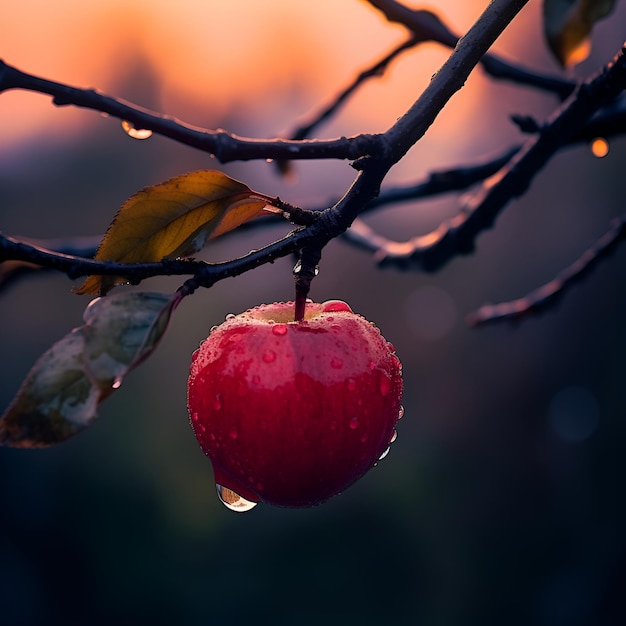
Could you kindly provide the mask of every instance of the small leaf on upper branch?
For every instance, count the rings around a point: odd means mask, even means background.
[[[567,67],[583,61],[588,55],[591,47],[590,34],[594,24],[613,10],[616,0],[544,0],[544,32],[551,51],[562,66]]]
[[[71,332],[45,352],[34,365],[10,406],[0,419],[0,445],[16,447],[41,447],[59,443],[84,429],[96,419],[98,405],[121,385],[124,376],[143,361],[154,351],[165,331],[172,312],[180,300],[178,295],[169,296],[164,294],[131,292],[93,300],[84,313],[85,324]]]
[[[189,256],[201,250],[209,240],[237,227],[243,223],[264,214],[263,209],[268,202],[264,196],[253,191],[243,183],[233,179],[219,171],[203,170],[179,176],[160,184],[145,188],[127,200],[121,207],[107,231],[95,256],[95,260],[128,263],[159,262],[164,259]],[[76,292],[80,294],[105,294],[116,284],[127,282],[123,277],[99,276],[90,276]]]

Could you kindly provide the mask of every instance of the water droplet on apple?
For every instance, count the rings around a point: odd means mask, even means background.
[[[388,395],[391,390],[392,386],[392,382],[390,378],[387,373],[381,370],[379,376],[379,389],[382,396],[385,397]]]
[[[229,321],[230,320],[234,319],[236,316],[235,314],[231,313],[230,313],[226,315],[225,320]]]
[[[389,453],[390,451],[390,447],[388,446],[383,452],[378,459],[378,461],[380,461],[384,459]]]
[[[394,429],[390,439],[389,442],[389,444],[391,444],[396,441],[398,434],[396,430]]]
[[[191,416],[192,422],[197,422],[199,418],[199,416],[197,412],[194,412]]]
[[[136,128],[133,123],[126,120],[123,120],[121,123],[123,130],[131,137],[135,139],[142,140],[146,139],[152,136],[152,130],[139,128]]]
[[[281,324],[276,324],[272,326],[272,333],[277,336],[284,336],[288,332],[288,328],[286,324],[280,323]]]
[[[216,488],[220,501],[229,509],[236,512],[245,512],[250,510],[255,507],[258,503],[249,501],[244,498],[235,492],[216,483]]]
[[[351,418],[349,424],[349,428],[352,430],[354,430],[358,428],[359,422],[358,417],[355,416]]]
[[[222,394],[218,393],[215,396],[213,406],[216,411],[217,411],[221,410],[222,406],[222,400],[221,395]]]
[[[232,428],[229,432],[229,437],[234,440],[238,439],[239,434],[237,430],[238,429]]]
[[[263,354],[262,359],[265,363],[271,363],[275,361],[276,357],[276,353],[272,350],[268,350]]]
[[[123,380],[123,378],[121,377],[116,377],[112,384],[112,389],[118,389],[121,387]]]
[[[400,420],[404,415],[405,411],[403,406],[401,404],[398,411],[398,418],[396,419]]]
[[[331,360],[330,364],[333,369],[341,369],[343,366],[343,360],[337,357],[333,357]]]
[[[209,333],[215,332],[213,331],[217,330],[218,326],[216,325],[214,325],[210,328]],[[204,342],[205,341],[201,342],[204,343]]]
[[[355,391],[357,387],[356,379],[350,378],[347,381],[347,387],[349,391]]]
[[[322,312],[347,312],[351,313],[353,312],[349,305],[343,301],[337,300],[330,300],[323,303],[322,306]]]

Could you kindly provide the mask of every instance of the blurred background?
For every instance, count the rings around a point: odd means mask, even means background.
[[[274,625],[397,624],[613,625],[623,623],[626,556],[624,491],[626,426],[625,249],[620,250],[549,312],[518,324],[469,329],[463,318],[483,303],[517,298],[552,278],[607,230],[610,220],[624,211],[623,168],[626,142],[619,138],[601,160],[585,145],[562,152],[543,170],[525,196],[508,207],[493,229],[480,237],[475,255],[457,259],[435,275],[377,269],[371,257],[338,241],[328,245],[311,295],[317,300],[341,298],[376,324],[396,347],[405,367],[405,415],[389,457],[346,493],[315,509],[287,510],[260,505],[245,515],[228,511],[216,498],[210,465],[193,439],[185,406],[189,357],[214,323],[259,303],[292,298],[291,259],[285,259],[196,294],[181,305],[160,348],[101,408],[99,420],[83,434],[53,449],[37,450],[0,449],[0,622],[9,625],[270,623]],[[51,2],[27,1],[0,5],[0,57],[24,71],[81,87],[91,87],[193,124],[255,137],[281,136],[406,36],[400,27],[387,24],[365,1],[308,2],[233,0]],[[207,155],[156,136],[140,142],[125,135],[118,120],[70,107],[55,108],[46,95],[12,91],[0,95],[0,230],[15,237],[72,237],[102,234],[123,201],[140,188],[195,169],[220,168],[258,190],[306,207],[324,206],[346,189],[355,172],[344,162],[299,163],[286,181],[266,162],[220,165]],[[544,119],[556,105],[552,97],[490,79],[477,69],[424,138],[391,173],[388,184],[421,180],[429,172],[494,156],[521,138],[507,116],[517,112]],[[41,273],[13,285],[0,296],[0,405],[6,408],[37,356],[80,322],[87,299],[73,295],[67,277]],[[430,43],[402,56],[384,77],[369,82],[317,136],[324,137],[384,131],[407,109],[449,53]],[[390,207],[366,218],[384,234],[401,239],[425,233],[458,210],[459,196],[450,194],[431,201]],[[494,47],[500,53],[536,69],[559,73],[541,38],[541,4],[532,1]],[[626,12],[623,4],[596,28],[592,56],[568,75],[583,78],[611,58],[623,43]],[[279,238],[286,228],[278,226],[223,238],[206,253],[211,260],[228,259]],[[488,3],[440,1],[431,3],[453,29],[465,32]],[[159,279],[143,283],[146,290],[175,291],[181,279]]]

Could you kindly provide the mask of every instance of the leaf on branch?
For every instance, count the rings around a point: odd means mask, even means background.
[[[607,15],[613,10],[616,0],[544,0],[543,12],[544,32],[551,51],[562,66],[566,67],[574,65],[586,59],[591,48],[590,33],[595,23]]]
[[[163,183],[145,188],[134,195],[123,204],[108,229],[95,256],[95,260],[129,263],[159,262],[165,259],[190,256],[202,249],[208,241],[236,228],[246,222],[264,214],[264,208],[270,199],[263,195],[253,191],[243,183],[233,179],[219,171],[201,170],[176,177]],[[105,295],[114,285],[128,282],[123,277],[103,276],[89,276],[76,293]]]
[[[89,304],[84,314],[85,324],[75,329],[55,344],[38,359],[9,407],[0,419],[0,445],[29,448],[42,447],[60,443],[90,425],[97,416],[97,409],[101,402],[120,386],[126,374],[142,362],[155,350],[167,327],[172,312],[180,301],[180,295],[132,292],[96,299]]]

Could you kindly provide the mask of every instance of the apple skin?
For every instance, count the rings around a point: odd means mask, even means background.
[[[343,491],[373,467],[395,436],[395,425],[401,414],[402,379],[400,362],[392,345],[385,340],[374,325],[352,311],[346,303],[337,300],[320,303],[307,302],[305,320],[294,323],[294,303],[263,304],[237,316],[228,316],[225,322],[214,329],[193,356],[188,384],[188,405],[191,424],[201,448],[212,461],[216,482],[251,502],[262,502],[285,507],[303,507],[316,505]]]

